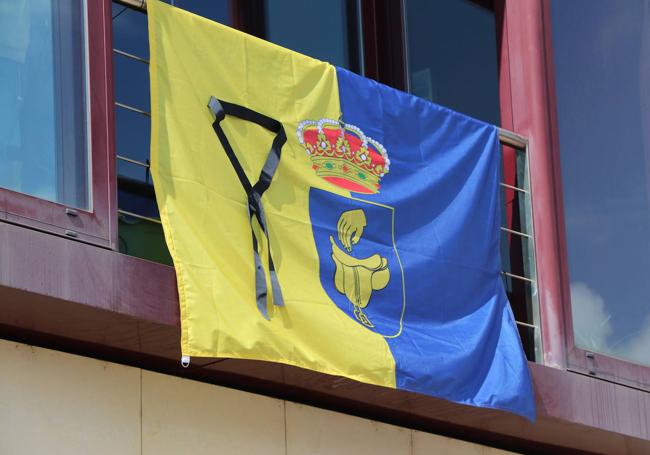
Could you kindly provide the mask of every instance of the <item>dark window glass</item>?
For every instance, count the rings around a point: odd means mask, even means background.
[[[162,0],[167,3],[179,8],[186,10],[203,17],[227,25],[231,25],[230,1],[226,0],[212,1],[182,0]]]
[[[406,6],[408,70],[411,93],[457,111],[496,125],[500,123],[497,47],[495,17],[494,10],[468,0],[431,1],[427,0],[405,0]]]
[[[84,23],[84,4],[82,0],[14,0],[0,2],[0,187],[84,209],[89,208],[89,163],[86,139],[86,85]]]
[[[265,37],[270,41],[282,46],[335,65],[359,72],[359,48],[357,36],[358,18],[356,1],[336,0],[324,2],[317,1],[265,0]]]
[[[612,1],[573,0],[552,2],[552,21],[560,146],[574,333],[577,346],[643,364],[650,365],[650,229],[650,2],[643,0]]]

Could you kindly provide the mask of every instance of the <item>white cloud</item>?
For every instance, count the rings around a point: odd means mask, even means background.
[[[614,354],[637,363],[648,365],[650,365],[650,317],[648,317],[640,330],[626,336],[627,341],[618,345],[613,346]]]
[[[607,311],[604,298],[586,284],[581,282],[575,282],[570,285],[572,305],[574,332],[577,347],[629,360],[641,364],[650,365],[650,314],[646,319],[640,330],[626,334],[615,334],[617,339],[612,339],[613,331],[611,324],[611,313]]]
[[[574,335],[578,346],[582,348],[599,352],[606,352],[608,344],[607,341],[612,332],[611,322],[610,324],[611,314],[606,312],[604,299],[587,285],[581,282],[575,282],[570,284],[574,331]]]

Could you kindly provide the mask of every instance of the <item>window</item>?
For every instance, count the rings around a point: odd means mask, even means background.
[[[650,366],[650,308],[648,304],[650,260],[650,98],[650,2],[643,0],[614,2],[572,1],[556,1],[552,2],[552,31],[557,97],[557,105],[571,300],[573,338],[576,348]],[[594,375],[601,371],[597,361],[588,367]]]
[[[89,5],[83,0],[18,0],[0,3],[0,163],[0,200],[4,201],[0,209],[10,221],[108,246],[112,245],[108,211],[110,200],[107,177],[111,167],[107,165],[110,138],[106,131],[108,124],[107,113],[101,109],[106,99],[106,65],[102,60],[104,35],[98,32],[88,41],[86,37],[86,24],[102,21],[100,4]],[[91,132],[90,124],[97,121],[98,131]],[[100,51],[88,54],[89,46]]]
[[[341,0],[325,2],[297,2],[289,0],[265,0],[265,38],[272,42],[299,52],[356,72],[360,72],[360,51],[358,37],[358,20],[357,1]]]
[[[495,125],[500,124],[497,36],[494,8],[471,0],[455,0],[440,2],[433,2],[425,0],[406,0],[408,71],[410,92],[418,96]]]
[[[0,186],[15,191],[78,208],[89,209],[88,159],[86,143],[86,126],[84,53],[82,2],[54,2],[50,0],[19,1],[3,2],[0,7],[4,10],[0,16],[0,98],[0,159],[4,163],[0,170]]]

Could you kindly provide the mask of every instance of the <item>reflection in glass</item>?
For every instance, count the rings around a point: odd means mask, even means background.
[[[88,167],[86,132],[83,8],[82,0],[15,0],[0,2],[0,187],[80,208],[89,208]]]
[[[553,50],[554,54],[561,158],[574,332],[577,346],[650,366],[650,198],[650,2],[646,0],[630,0],[622,2],[574,0],[552,2]]]
[[[279,45],[353,71],[358,71],[359,48],[357,43],[355,31],[356,27],[356,2],[342,0],[319,2],[313,0],[300,2],[289,0],[265,0],[266,25],[266,39]]]
[[[411,93],[476,118],[496,125],[500,123],[496,28],[494,11],[469,0],[451,0],[441,1],[419,0],[406,0],[408,70]]]

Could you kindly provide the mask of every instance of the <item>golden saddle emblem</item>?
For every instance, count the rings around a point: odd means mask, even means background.
[[[364,259],[358,259],[348,254],[339,247],[333,237],[329,236],[332,247],[332,258],[335,264],[335,270],[334,281],[336,289],[347,297],[354,307],[354,315],[359,322],[368,327],[375,327],[363,311],[369,303],[373,291],[384,289],[390,280],[390,272],[387,259],[378,254],[374,254]],[[365,214],[361,209],[342,213],[338,224],[339,228],[338,234],[342,244],[351,250],[354,244],[358,243],[365,224]],[[363,222],[363,226],[345,223],[345,219],[352,220],[356,219]]]

